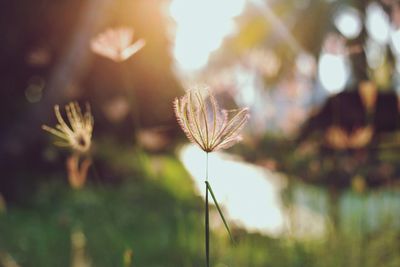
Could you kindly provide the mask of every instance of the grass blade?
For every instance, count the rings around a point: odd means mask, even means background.
[[[230,229],[219,205],[217,201],[213,191],[209,183],[206,181],[207,188],[211,195],[219,213],[222,220],[229,235],[232,242],[233,243],[235,244],[235,242],[232,236]]]

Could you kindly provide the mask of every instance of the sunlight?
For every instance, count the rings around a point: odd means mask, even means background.
[[[396,29],[398,30],[392,30],[391,35],[391,45],[393,49],[391,50],[395,51],[396,55],[400,55],[400,29]]]
[[[351,39],[357,37],[361,31],[362,25],[359,12],[354,8],[348,7],[340,9],[340,10],[335,17],[334,21],[335,25],[342,34],[346,37]]]
[[[379,4],[375,3],[371,3],[367,8],[366,16],[367,14],[366,25],[367,31],[374,40],[382,44],[386,44],[389,39],[389,33],[390,29],[389,24],[389,18],[388,16]]]
[[[320,57],[318,66],[319,74],[319,79],[323,86],[328,92],[332,94],[340,92],[344,87],[347,81],[349,75],[348,64],[346,63],[346,59],[344,55],[327,53],[323,53]]]
[[[169,13],[176,23],[175,36],[175,45],[173,50],[173,54],[177,63],[178,69],[185,71],[194,71],[199,70],[207,64],[210,54],[221,46],[224,38],[233,32],[235,28],[233,18],[237,16],[243,11],[246,0],[224,0],[218,1],[206,0],[202,1],[188,0],[173,0],[169,8]]]
[[[378,43],[378,42],[371,40],[373,39],[369,39],[366,41],[365,50],[367,60],[369,67],[375,69],[382,65],[384,63],[386,51],[386,46]]]

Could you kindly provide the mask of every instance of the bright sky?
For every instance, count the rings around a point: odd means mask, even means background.
[[[169,10],[170,15],[176,21],[175,43],[173,53],[176,60],[178,69],[185,71],[194,71],[199,70],[207,64],[210,54],[219,48],[225,37],[234,32],[235,28],[233,18],[239,15],[243,10],[247,0],[204,0],[200,1],[196,0],[173,0],[170,5]]]

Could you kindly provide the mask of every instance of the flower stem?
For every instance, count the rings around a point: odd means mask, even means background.
[[[208,194],[209,193],[208,186],[208,153],[206,153],[206,185],[205,212],[205,241],[206,259],[206,265],[207,267],[211,266],[209,264],[209,213]]]

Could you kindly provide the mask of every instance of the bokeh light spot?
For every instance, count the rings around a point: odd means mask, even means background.
[[[340,92],[344,87],[348,79],[349,75],[349,71],[345,56],[338,54],[323,53],[320,57],[318,66],[319,74],[319,79],[323,86],[328,92],[332,94]]]
[[[346,7],[339,10],[339,11],[334,18],[334,21],[335,25],[340,32],[346,37],[350,39],[357,37],[359,35],[361,31],[362,25],[359,12],[355,9],[351,7]]]

